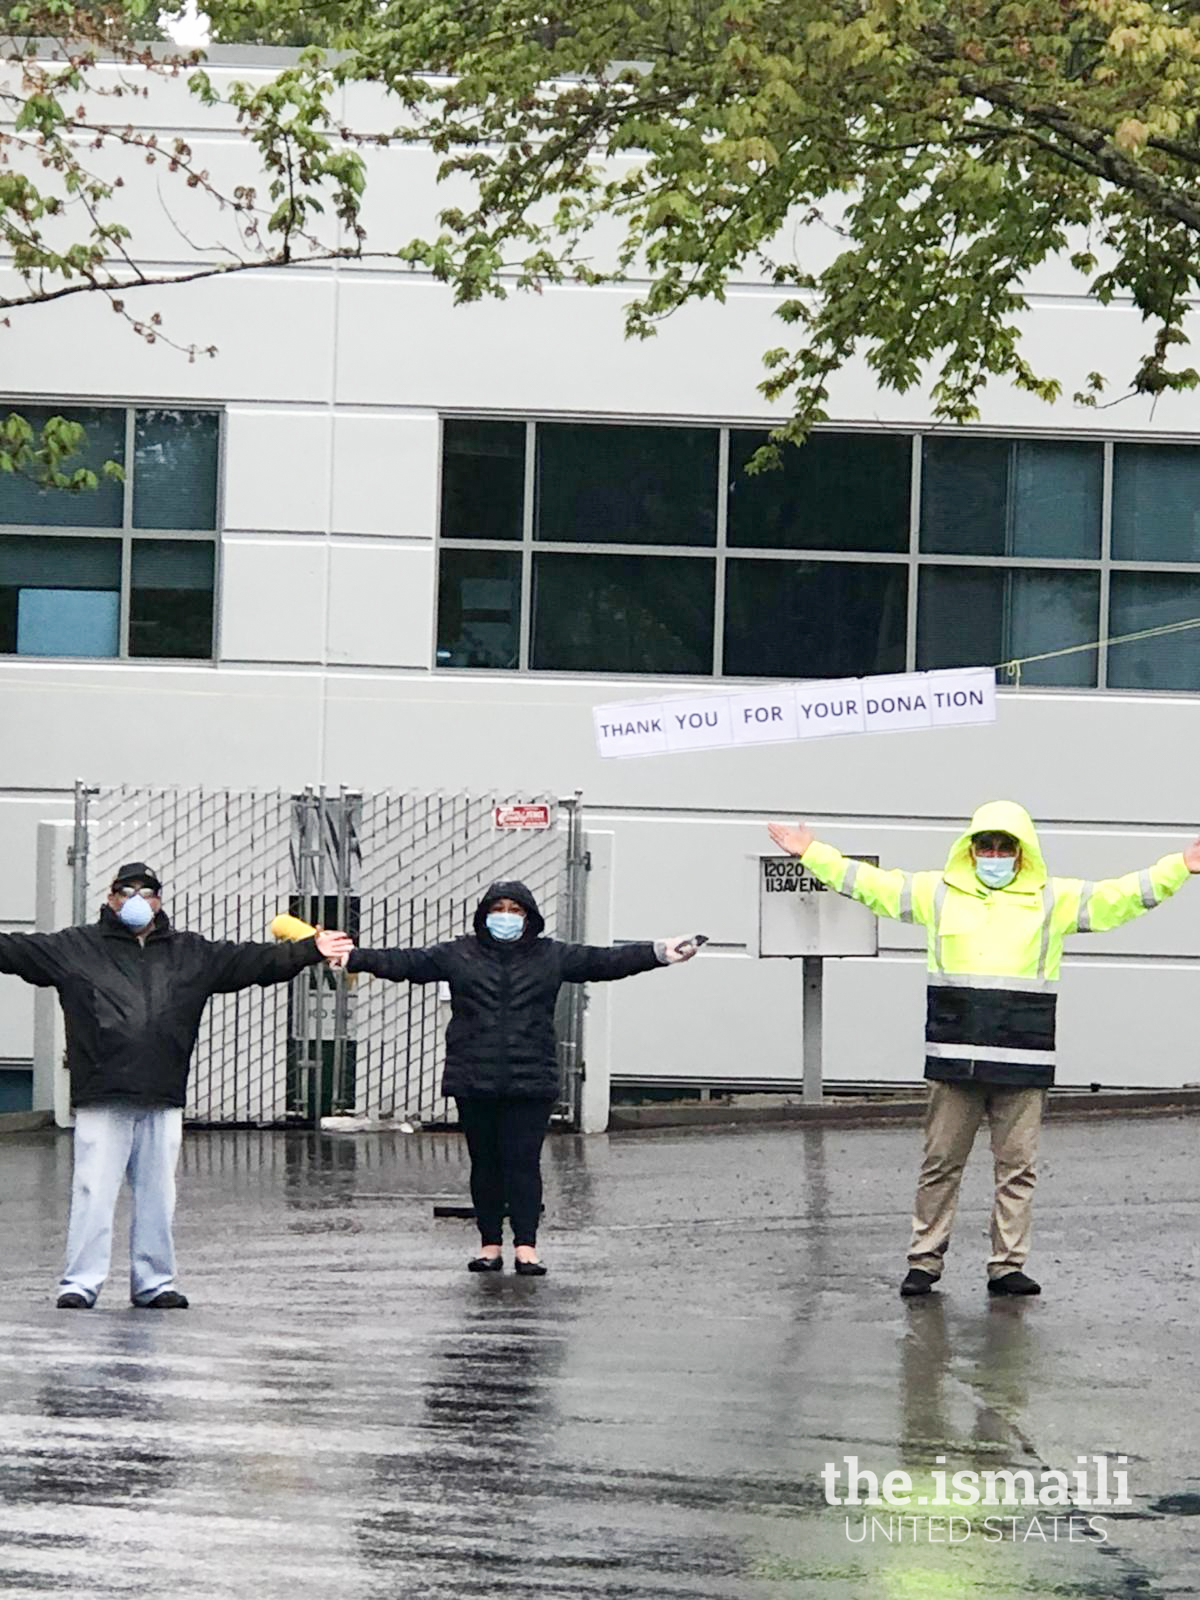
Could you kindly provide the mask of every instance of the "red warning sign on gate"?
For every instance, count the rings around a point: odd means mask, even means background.
[[[551,825],[551,807],[547,804],[516,804],[494,807],[494,826],[498,829],[548,829]]]

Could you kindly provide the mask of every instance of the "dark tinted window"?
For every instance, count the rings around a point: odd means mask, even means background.
[[[1200,618],[1200,575],[1114,572],[1111,576],[1109,633],[1113,637]],[[1200,628],[1157,638],[1113,646],[1109,648],[1107,681],[1112,688],[1200,691]]]
[[[713,545],[716,535],[718,432],[714,429],[673,427],[538,424],[537,538],[572,542],[681,545]]]
[[[782,445],[780,468],[749,475],[744,467],[767,438],[767,434],[731,431],[729,452],[728,545],[737,547],[790,548],[903,552],[909,544],[912,442],[910,436],[817,432],[803,446]]]
[[[831,678],[903,671],[905,659],[907,569],[903,564],[730,560],[727,565],[724,670],[730,676]]]
[[[216,528],[219,423],[216,413],[179,410],[149,410],[136,413],[133,489],[133,525],[139,528],[187,529],[203,530]]]
[[[496,551],[443,549],[440,560],[437,662],[440,667],[514,669],[519,665],[521,568],[520,554]]]
[[[522,529],[525,463],[525,424],[521,422],[447,419],[443,423],[442,496],[441,534],[444,539],[521,539]]]
[[[1100,444],[933,436],[923,442],[921,492],[921,549],[927,553],[1091,559],[1099,558],[1104,450]]]
[[[38,431],[55,415],[80,424],[87,430],[82,453],[61,463],[58,470],[68,475],[85,466],[101,477],[97,489],[77,492],[37,487],[29,478],[18,474],[0,474],[0,524],[117,528],[122,524],[124,484],[100,475],[107,460],[124,465],[125,431],[125,411],[113,409],[16,406],[10,403],[0,409],[4,417],[14,410]]]
[[[0,653],[51,656],[113,657],[119,653],[121,541],[104,538],[0,536]]]
[[[552,670],[620,673],[711,674],[713,653],[715,570],[712,560],[652,556],[540,554],[534,560],[533,667]]]
[[[1092,642],[1098,637],[1100,574],[961,567],[931,567],[922,569],[918,599],[918,668],[922,670],[1001,663]],[[1022,668],[1022,683],[1034,685],[1090,687],[1097,682],[1098,651],[1084,651],[1056,659],[1032,663]]]
[[[206,541],[138,540],[133,542],[130,607],[129,655],[140,657],[207,659],[213,655],[213,604],[215,545]]]
[[[1113,479],[1112,555],[1117,560],[1142,561],[1200,562],[1200,446],[1119,445],[1114,446]]]

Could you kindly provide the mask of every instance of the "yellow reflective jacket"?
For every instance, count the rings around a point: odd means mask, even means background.
[[[921,924],[928,930],[928,978],[925,1075],[947,1081],[979,1081],[1014,1086],[1050,1086],[1054,1078],[1056,993],[1066,935],[1107,931],[1141,915],[1174,894],[1190,876],[1181,853],[1164,856],[1152,867],[1114,879],[1095,881],[1049,877],[1035,826],[1025,807],[999,800],[982,806],[952,847],[944,870],[912,873],[885,870],[847,858],[831,846],[815,840],[801,859],[812,875],[832,889],[858,900],[878,915]],[[1020,869],[1011,886],[991,891],[976,875],[971,852],[972,836],[983,831],[1004,831],[1021,842]]]

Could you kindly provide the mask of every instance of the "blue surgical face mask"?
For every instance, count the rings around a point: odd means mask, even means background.
[[[1018,861],[1017,856],[999,856],[995,857],[976,857],[975,868],[978,878],[990,889],[1001,889],[1011,884],[1016,876]]]
[[[155,914],[149,903],[140,895],[135,894],[123,902],[118,912],[119,917],[125,925],[135,931],[140,931],[148,927],[153,920]]]
[[[501,942],[512,942],[520,939],[525,929],[525,918],[521,913],[505,912],[490,912],[486,918],[486,926],[492,937]]]

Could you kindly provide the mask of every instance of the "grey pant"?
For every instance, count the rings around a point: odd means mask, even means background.
[[[931,1090],[925,1125],[925,1148],[915,1201],[908,1265],[940,1277],[955,1215],[963,1171],[982,1119],[988,1118],[994,1162],[995,1194],[991,1221],[992,1252],[988,1262],[988,1277],[997,1278],[1022,1267],[1029,1254],[1032,1232],[1032,1201],[1045,1090],[1033,1088],[1005,1088],[987,1084],[959,1084],[934,1081]]]
[[[130,1246],[131,1299],[143,1303],[174,1286],[175,1266],[173,1219],[175,1204],[175,1171],[182,1138],[182,1110],[178,1108],[142,1108],[115,1106],[89,1106],[76,1111],[74,1139],[74,1170],[66,1262],[59,1293],[78,1293],[94,1304],[108,1274],[111,1260],[114,1213],[121,1185],[127,1177],[133,1194]]]

